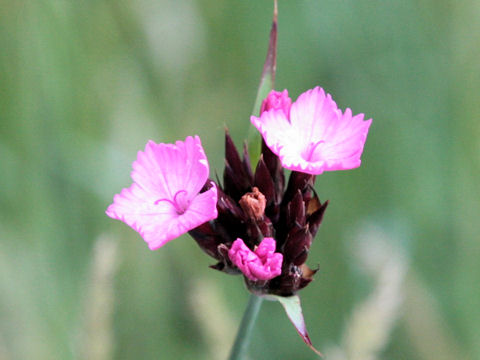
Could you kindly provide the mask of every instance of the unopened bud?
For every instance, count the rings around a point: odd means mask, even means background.
[[[253,187],[253,191],[243,195],[239,202],[241,207],[247,216],[249,218],[253,220],[261,220],[264,215],[266,204],[266,200],[265,196],[261,193],[257,187]]]
[[[285,89],[284,91],[280,92],[272,90],[262,103],[260,112],[260,116],[264,111],[268,111],[272,109],[279,109],[283,110],[283,111],[288,120],[289,119],[291,103],[292,103],[291,99],[288,95],[288,91]]]
[[[302,264],[306,261],[311,244],[313,239],[308,229],[308,225],[303,228],[295,228],[291,230],[287,237],[286,242],[284,246],[284,252],[285,258],[293,264],[298,266]]]
[[[217,250],[218,245],[222,243],[222,239],[218,236],[210,222],[207,222],[189,231],[189,233],[195,240],[201,249],[209,255],[218,260],[221,259]]]

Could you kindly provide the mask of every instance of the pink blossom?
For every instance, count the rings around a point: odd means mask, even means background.
[[[296,102],[292,104],[289,118],[281,109],[272,109],[262,113],[260,117],[251,116],[251,121],[262,135],[266,144],[280,159],[282,164],[285,168],[314,175],[320,174],[325,171],[344,170],[358,167],[361,163],[360,158],[371,122],[371,119],[364,121],[364,114],[352,115],[351,109],[347,108],[344,114],[337,106],[330,94],[326,94],[322,88],[317,87],[300,95]]]
[[[113,203],[108,207],[106,214],[112,218],[121,220],[138,232],[148,244],[150,249],[154,250],[159,248],[169,241],[208,221],[217,217],[217,190],[214,184],[207,191],[200,193],[208,178],[209,170],[207,159],[198,136],[193,137],[189,136],[183,141],[178,141],[174,144],[156,143],[152,141],[148,141],[144,152],[139,151],[131,175],[134,182],[129,188],[124,188],[120,194],[115,195]]]
[[[232,246],[228,254],[230,259],[243,273],[246,277],[253,281],[262,280],[269,280],[281,274],[283,255],[280,253],[275,253],[276,242],[273,238],[265,237],[256,249],[252,251],[246,246],[242,239],[239,238],[233,242]]]
[[[291,105],[291,99],[288,95],[288,91],[286,89],[281,92],[275,91],[273,89],[263,101],[261,107],[260,113],[261,115],[264,111],[268,111],[272,109],[281,109],[284,113],[287,118],[289,117]]]

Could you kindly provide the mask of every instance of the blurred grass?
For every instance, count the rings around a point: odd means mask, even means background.
[[[151,253],[138,235],[119,222],[108,219],[103,212],[114,194],[130,183],[129,174],[136,153],[149,139],[167,143],[196,133],[201,137],[213,171],[222,173],[223,129],[227,124],[238,146],[244,140],[267,45],[272,5],[270,1],[156,0],[57,1],[53,0],[23,1],[4,0],[0,4],[0,333],[0,357],[7,359],[77,359],[90,344],[81,335],[86,314],[85,294],[90,285],[95,240],[106,233],[117,242],[118,269],[114,277],[112,335],[113,359],[210,359],[212,335],[194,309],[196,285],[207,282],[217,287],[218,300],[230,321],[237,325],[248,297],[240,280],[208,269],[211,262],[187,236]],[[435,301],[433,324],[440,320],[450,343],[468,359],[480,359],[480,264],[479,187],[480,175],[480,62],[480,5],[478,1],[420,1],[320,0],[279,1],[278,89],[288,88],[293,97],[319,84],[325,88],[342,108],[349,107],[374,119],[360,170],[321,175],[316,183],[319,195],[332,202],[309,258],[310,265],[320,264],[318,280],[302,292],[304,311],[312,339],[320,349],[341,342],[343,328],[355,305],[365,300],[372,289],[372,280],[359,275],[352,263],[351,249],[362,222],[374,223],[399,241],[422,288],[417,307],[406,307],[383,353],[387,359],[434,359],[434,354],[411,344],[436,344],[435,333],[412,331],[429,327],[412,323],[410,311],[420,311],[430,303],[424,300],[424,292]],[[278,304],[266,303],[261,312],[251,354],[262,353],[262,358],[313,359],[313,355],[301,342]],[[236,329],[217,342],[229,342]],[[198,299],[204,307],[205,293]]]

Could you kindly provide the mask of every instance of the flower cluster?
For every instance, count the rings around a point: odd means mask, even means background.
[[[139,233],[153,251],[187,231],[206,253],[218,261],[212,268],[231,274],[243,274],[249,290],[258,295],[270,295],[290,296],[310,283],[316,271],[309,268],[305,263],[313,240],[319,228],[328,203],[321,202],[314,189],[315,176],[327,171],[351,169],[358,167],[371,120],[364,121],[363,114],[353,116],[349,108],[343,114],[329,94],[317,87],[302,94],[293,104],[286,90],[280,92],[272,91],[263,102],[260,117],[252,116],[251,121],[263,136],[261,157],[253,171],[246,145],[241,157],[227,131],[225,137],[225,166],[222,183],[210,180],[208,162],[198,137],[189,137],[174,144],[157,144],[149,142],[133,164],[132,185],[114,197],[114,202],[107,210],[107,215],[123,221]],[[292,170],[287,183],[285,180],[284,168]]]

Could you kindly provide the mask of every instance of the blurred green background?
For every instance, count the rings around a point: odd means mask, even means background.
[[[228,126],[238,146],[245,137],[267,46],[273,3],[267,0],[2,0],[0,10],[0,359],[225,359],[248,298],[240,277],[232,277],[207,268],[212,262],[187,235],[152,253],[136,232],[103,214],[114,194],[130,184],[131,163],[149,139],[168,143],[197,133],[202,139],[213,173],[222,173],[224,126]],[[292,98],[319,84],[332,94],[340,108],[351,107],[354,113],[364,112],[373,122],[359,169],[322,174],[316,181],[319,196],[332,201],[308,259],[311,266],[321,266],[315,282],[301,293],[304,313],[313,343],[331,359],[480,359],[480,141],[480,2],[435,0],[279,0],[279,27],[277,89],[288,88]],[[251,347],[251,359],[312,359],[316,357],[301,341],[277,302],[263,304]]]

